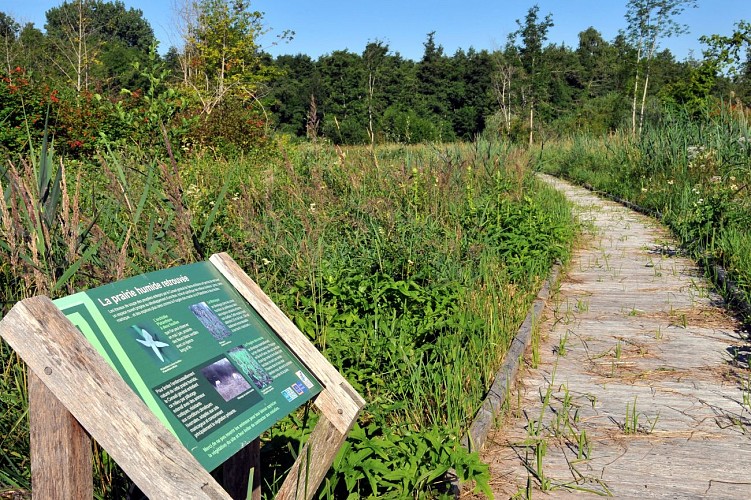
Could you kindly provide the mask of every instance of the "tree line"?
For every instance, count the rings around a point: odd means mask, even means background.
[[[492,51],[470,48],[446,55],[436,33],[427,33],[420,61],[407,60],[381,40],[369,41],[361,53],[338,50],[314,59],[304,54],[271,56],[257,43],[265,29],[262,13],[253,10],[247,0],[195,0],[184,3],[180,11],[181,47],[171,47],[163,57],[157,54],[154,32],[140,10],[126,7],[120,0],[72,0],[47,11],[44,32],[31,24],[21,25],[8,15],[0,12],[0,40],[4,65],[0,73],[0,138],[7,150],[17,150],[45,123],[55,132],[60,147],[75,155],[93,151],[103,138],[124,143],[155,140],[166,134],[186,148],[247,148],[265,142],[273,129],[308,140],[326,139],[341,144],[470,140],[479,134],[498,134],[515,140],[534,142],[577,130],[603,133],[625,127],[638,134],[646,118],[664,105],[682,106],[691,114],[707,113],[723,99],[739,103],[751,102],[751,25],[739,20],[733,34],[703,36],[706,49],[701,59],[676,60],[668,49],[660,50],[659,41],[686,30],[678,21],[680,12],[695,5],[695,0],[629,0],[625,5],[624,28],[612,41],[605,40],[595,26],[580,32],[576,46],[548,43],[548,33],[555,21],[550,14],[542,16],[537,6],[531,7],[501,48]]]

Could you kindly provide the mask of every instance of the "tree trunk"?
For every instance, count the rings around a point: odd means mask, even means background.
[[[643,125],[645,108],[645,104],[647,95],[647,91],[650,73],[649,75],[649,67],[647,67],[643,89],[641,104],[640,114],[639,121],[639,137],[641,137]]]
[[[636,138],[636,132],[637,128],[636,121],[636,114],[638,94],[638,89],[640,73],[641,51],[641,41],[637,52],[636,67],[636,71],[632,104],[632,115],[631,119],[632,131],[632,138]]]
[[[529,146],[531,147],[533,144],[533,124],[534,108],[534,104],[533,102],[530,106],[529,125],[530,129],[529,134]]]

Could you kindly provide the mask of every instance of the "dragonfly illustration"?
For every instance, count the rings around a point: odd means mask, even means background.
[[[150,347],[159,359],[164,363],[164,358],[162,354],[159,349],[170,346],[169,344],[154,339],[152,335],[146,330],[142,328],[135,328],[140,331],[143,339],[135,339],[140,343],[146,347]]]

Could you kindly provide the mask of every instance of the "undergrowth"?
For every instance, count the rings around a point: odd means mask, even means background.
[[[43,178],[28,158],[10,159],[3,176],[2,235],[0,276],[7,308],[15,301],[39,293],[58,296],[147,271],[207,258],[213,252],[228,251],[369,402],[318,494],[322,497],[442,497],[450,492],[445,473],[452,468],[461,480],[474,480],[478,490],[488,492],[487,467],[459,444],[540,284],[555,260],[566,260],[574,229],[569,207],[559,194],[537,182],[528,171],[528,154],[503,143],[381,147],[341,149],[324,144],[292,145],[281,142],[277,148],[230,159],[196,155],[186,159],[152,158],[113,148],[103,150],[95,162],[52,163]],[[23,364],[3,344],[0,427],[0,484],[29,489],[27,406]],[[270,495],[278,488],[291,454],[305,439],[316,419],[295,413],[263,436],[264,483]],[[98,451],[97,496],[115,498],[122,494],[116,466]],[[45,192],[60,189],[60,202],[49,208]]]

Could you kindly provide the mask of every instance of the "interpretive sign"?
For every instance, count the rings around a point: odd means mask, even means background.
[[[55,304],[142,399],[164,425],[173,432],[207,470],[212,470],[286,415],[321,391],[322,385],[279,338],[266,322],[211,263],[204,262],[159,271],[117,282],[56,300]]]

